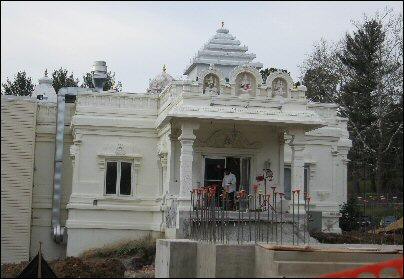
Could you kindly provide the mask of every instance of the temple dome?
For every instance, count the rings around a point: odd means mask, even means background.
[[[43,96],[39,99],[49,102],[57,102],[57,95],[53,87],[52,83],[53,83],[52,79],[47,76],[47,71],[45,71],[45,73],[44,77],[40,78],[38,81],[38,85],[36,85],[34,90],[31,96],[33,98],[38,99],[38,96]]]
[[[256,57],[256,55],[252,53],[248,53],[248,47],[244,45],[234,36],[230,34],[228,29],[224,27],[223,21],[221,28],[217,29],[215,35],[209,39],[197,53],[185,70],[184,75],[187,75],[191,73],[193,69],[199,65],[203,65],[208,66],[212,64],[220,68],[221,66],[228,67],[235,67],[247,64],[257,68],[262,68],[262,63],[253,61]]]
[[[164,65],[161,73],[154,78],[149,82],[149,88],[147,89],[147,93],[154,94],[158,94],[162,92],[165,87],[173,81],[174,81],[174,78],[166,72],[166,66]]]

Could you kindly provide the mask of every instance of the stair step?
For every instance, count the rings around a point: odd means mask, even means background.
[[[311,261],[313,262],[301,261],[276,261],[277,272],[279,276],[294,277],[308,277],[317,276],[329,273],[339,272],[344,270],[358,268],[364,265],[373,264],[373,262],[363,262],[359,263],[345,262],[336,262],[332,261],[328,262],[319,262]],[[391,270],[385,270],[383,273],[384,276],[389,277],[395,277],[396,275],[395,271]]]
[[[274,251],[274,261],[288,261],[317,262],[350,262],[355,263],[368,262],[373,263],[385,261],[397,258],[401,256],[397,254],[367,253],[364,252],[356,253],[325,252],[319,251],[310,252],[300,251]]]

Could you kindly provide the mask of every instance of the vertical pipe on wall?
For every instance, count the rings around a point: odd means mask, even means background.
[[[57,99],[56,131],[54,166],[53,189],[52,214],[52,234],[53,238],[56,243],[62,243],[63,241],[64,232],[65,228],[61,227],[60,218],[61,211],[62,177],[63,155],[64,128],[65,102],[65,97],[66,91],[63,87],[59,92]]]
[[[57,100],[56,130],[54,165],[53,190],[52,207],[52,237],[56,243],[62,243],[64,240],[65,228],[61,226],[61,207],[62,185],[62,177],[64,138],[64,126],[65,106],[66,96],[76,96],[80,90],[89,91],[92,89],[84,89],[76,87],[72,87],[70,88],[61,88],[58,93]],[[92,73],[94,86],[98,92],[102,92],[102,87],[105,83],[106,79],[107,67],[105,61],[96,61],[94,64]]]

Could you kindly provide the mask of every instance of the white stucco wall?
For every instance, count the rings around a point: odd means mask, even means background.
[[[158,137],[153,125],[156,115],[156,99],[142,98],[133,95],[133,102],[144,102],[138,106],[131,103],[126,106],[119,102],[127,102],[128,94],[114,95],[112,99],[108,97],[102,101],[97,100],[109,95],[102,95],[98,93],[90,93],[77,97],[77,109],[72,121],[74,138],[70,153],[74,157],[72,194],[68,203],[69,215],[66,223],[69,238],[67,246],[67,256],[77,255],[90,248],[98,247],[121,240],[138,237],[153,232],[160,232],[162,219],[160,207],[161,199],[161,184],[159,172],[159,158],[157,154]],[[105,170],[105,162],[109,159],[122,159],[131,161],[133,165],[133,194],[129,196],[106,196],[104,186]],[[100,234],[94,235],[99,230]]]

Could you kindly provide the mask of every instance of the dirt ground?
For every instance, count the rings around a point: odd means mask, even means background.
[[[50,261],[49,264],[59,279],[60,278],[89,278],[87,277],[96,278],[154,278],[154,265],[140,265],[135,263],[137,257],[133,257],[114,259],[89,259],[74,257],[69,257],[64,260]],[[22,262],[17,264],[5,264],[1,266],[1,278],[16,278],[21,271],[27,266],[28,262]]]
[[[87,251],[80,257],[71,257],[61,260],[47,261],[58,278],[150,278],[154,278],[155,240],[149,237],[143,239],[130,241]],[[5,264],[1,266],[1,278],[15,278],[28,264],[28,262],[23,262],[16,264]],[[43,256],[46,261],[46,255]]]

